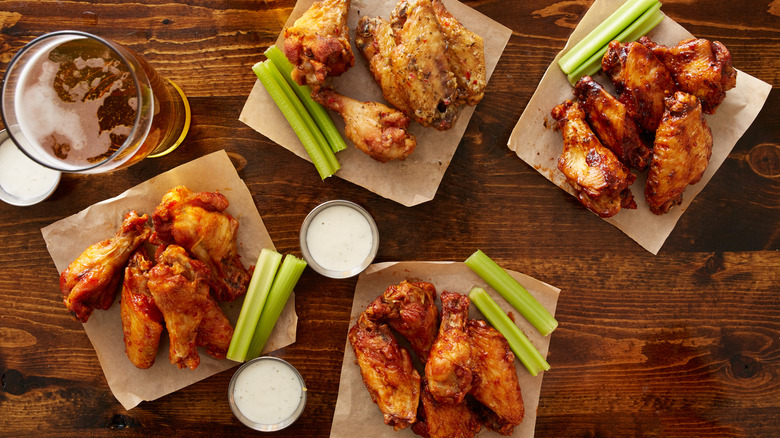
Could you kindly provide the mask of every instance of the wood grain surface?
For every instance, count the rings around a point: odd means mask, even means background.
[[[40,204],[24,208],[0,204],[0,436],[258,436],[231,415],[226,393],[232,370],[126,412],[111,394],[94,351],[81,326],[65,311],[58,288],[58,276],[39,229],[167,170],[215,150],[226,149],[247,185],[278,250],[299,254],[298,231],[305,215],[317,203],[336,198],[349,199],[366,207],[376,219],[382,236],[377,261],[421,260],[461,260],[481,248],[504,267],[525,273],[562,289],[556,314],[561,326],[552,336],[549,358],[552,369],[544,375],[536,429],[538,437],[777,437],[780,430],[780,121],[780,1],[665,0],[662,10],[697,36],[720,40],[731,50],[734,66],[774,86],[761,113],[708,185],[688,209],[658,255],[652,255],[529,167],[506,147],[508,137],[546,69],[590,4],[589,0],[483,0],[463,2],[513,30],[513,34],[434,199],[409,209],[336,177],[322,183],[312,167],[237,120],[255,80],[249,69],[275,40],[294,5],[294,0],[84,1],[0,1],[0,72],[4,72],[13,54],[37,35],[66,28],[92,32],[130,46],[187,92],[193,109],[192,127],[185,144],[173,154],[106,175],[65,175],[53,197]],[[305,414],[295,425],[273,436],[329,436],[356,279],[331,281],[307,269],[297,288],[298,342],[274,353],[299,368],[310,390]]]

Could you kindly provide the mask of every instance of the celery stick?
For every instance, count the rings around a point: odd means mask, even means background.
[[[306,262],[288,253],[284,259],[278,271],[268,296],[268,299],[262,312],[246,356],[246,360],[250,360],[260,355],[282,311],[285,306],[294,287],[297,283],[307,264]]]
[[[623,43],[635,41],[661,23],[664,17],[660,11],[661,3],[654,5],[614,39]],[[573,86],[582,76],[592,76],[601,69],[603,56],[608,49],[608,43],[571,73],[567,76],[569,81]]]
[[[227,354],[228,359],[239,362],[245,361],[247,351],[278,268],[282,259],[281,254],[268,248],[263,248],[259,256],[245,296]]]
[[[654,4],[659,0],[628,0],[570,50],[559,59],[558,63],[563,72],[568,75],[583,63],[594,53],[604,46]]]
[[[333,152],[338,152],[347,148],[346,143],[330,117],[326,109],[320,104],[311,98],[311,88],[307,85],[299,85],[292,79],[291,74],[293,66],[287,59],[278,47],[271,45],[264,53],[282,73],[285,79],[300,99],[309,112],[324,136]]]
[[[320,175],[323,180],[333,174],[338,169],[333,169],[319,147],[316,140],[293,105],[287,97],[280,85],[275,81],[268,67],[269,61],[256,63],[252,69],[288,121],[303,145]]]
[[[505,299],[545,337],[557,327],[558,323],[552,315],[521,285],[504,270],[480,250],[476,250],[464,263],[475,272]]]
[[[476,287],[469,292],[469,298],[483,314],[490,324],[500,332],[506,339],[515,355],[523,364],[532,376],[536,376],[541,371],[549,370],[550,366],[545,359],[533,345],[530,341],[508,316],[487,293],[484,289]]]

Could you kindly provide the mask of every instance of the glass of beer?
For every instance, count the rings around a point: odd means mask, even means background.
[[[191,114],[187,98],[178,86],[161,76],[144,60],[130,49],[112,41],[79,31],[59,31],[40,36],[29,43],[16,54],[8,65],[2,87],[2,119],[13,141],[25,154],[42,165],[65,172],[96,173],[109,171],[129,166],[145,158],[162,156],[174,150],[184,139],[189,129]]]

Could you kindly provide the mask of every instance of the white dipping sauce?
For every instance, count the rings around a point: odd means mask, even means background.
[[[306,241],[310,255],[316,263],[328,270],[335,271],[348,271],[359,266],[368,258],[372,248],[373,238],[372,229],[367,219],[358,211],[350,207],[341,205],[335,205],[326,208],[316,214],[309,225],[306,236]]]
[[[0,146],[0,163],[3,167],[0,171],[0,186],[9,194],[21,199],[30,199],[45,195],[57,182],[59,172],[45,167],[35,162],[21,152],[11,139],[7,139]]]
[[[301,403],[305,389],[296,372],[284,363],[274,360],[260,360],[252,363],[243,368],[236,378],[233,391],[234,404],[247,419],[259,424],[273,425],[281,422],[291,417],[296,411]]]

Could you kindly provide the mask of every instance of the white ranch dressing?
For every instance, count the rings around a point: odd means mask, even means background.
[[[358,211],[350,207],[341,205],[335,205],[326,208],[316,214],[309,225],[306,236],[306,240],[309,252],[316,263],[326,269],[334,271],[349,271],[361,265],[369,256],[372,248],[373,238],[371,226],[366,218]]]
[[[2,168],[0,172],[0,186],[9,194],[21,199],[30,199],[45,195],[57,182],[59,172],[41,165],[35,162],[21,152],[11,139],[6,139],[0,146],[0,164]]]
[[[273,425],[288,419],[294,414],[302,402],[304,387],[296,373],[288,366],[281,362],[273,360],[260,360],[252,363],[242,369],[236,379],[233,391],[234,402],[239,411],[248,419],[258,424]]]

